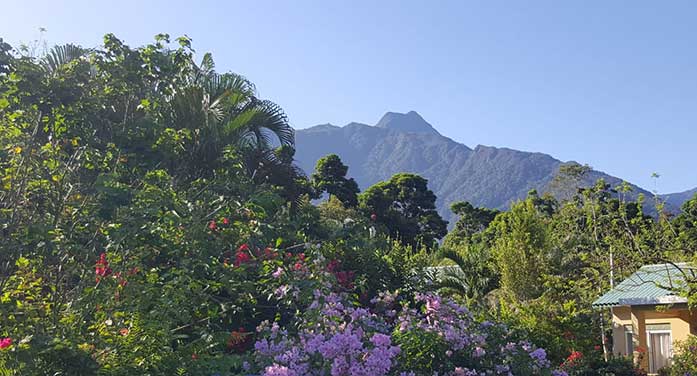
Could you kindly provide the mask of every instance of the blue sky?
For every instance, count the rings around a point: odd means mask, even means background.
[[[104,33],[112,32],[132,46],[149,42],[159,32],[192,37],[196,51],[213,53],[218,69],[240,72],[255,82],[262,97],[276,101],[286,110],[294,127],[301,128],[327,122],[340,125],[353,121],[374,124],[385,111],[417,111],[444,135],[471,147],[482,144],[548,153],[562,160],[576,160],[663,194],[697,187],[697,1],[433,1],[221,1],[217,4],[211,1],[4,1],[0,36],[13,44],[38,38],[38,27],[46,28],[45,38],[51,43],[76,42],[86,46],[98,46]],[[656,182],[651,177],[652,171],[662,175]]]

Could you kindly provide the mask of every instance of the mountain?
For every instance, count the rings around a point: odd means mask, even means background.
[[[296,131],[297,162],[306,173],[311,173],[317,160],[330,153],[336,153],[349,168],[349,175],[355,179],[362,190],[399,172],[414,172],[428,179],[430,187],[438,197],[437,206],[441,214],[452,223],[454,219],[448,207],[452,202],[466,200],[474,205],[505,210],[515,200],[524,198],[532,188],[542,192],[548,191],[551,183],[563,162],[545,154],[479,145],[472,149],[442,135],[416,112],[412,111],[405,114],[388,112],[373,126],[359,123],[351,123],[342,127],[326,124]],[[591,184],[602,177],[613,186],[622,183],[622,179],[594,170],[587,175],[584,184]],[[649,198],[651,193],[633,185],[634,194],[644,193]],[[672,204],[680,202],[683,196],[672,198]]]
[[[661,195],[661,197],[667,204],[678,208],[686,201],[694,197],[697,193],[697,188],[686,191],[677,193]]]

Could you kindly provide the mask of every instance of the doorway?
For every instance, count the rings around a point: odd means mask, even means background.
[[[671,334],[670,330],[651,330],[647,332],[649,352],[649,373],[656,373],[661,369],[671,365],[672,347]]]

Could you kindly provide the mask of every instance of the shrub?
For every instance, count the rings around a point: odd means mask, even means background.
[[[598,375],[605,376],[642,376],[646,373],[640,369],[636,368],[631,359],[624,357],[612,357],[605,362],[600,346],[596,346],[595,350],[585,354],[578,351],[573,351],[567,358],[561,366],[561,370],[565,371],[570,376],[594,376]]]
[[[334,376],[353,375],[477,375],[481,374],[550,375],[564,375],[563,372],[552,371],[545,351],[525,341],[516,341],[501,324],[475,321],[466,308],[432,294],[418,294],[410,298],[386,292],[371,300],[370,309],[351,302],[350,295],[316,291],[314,301],[295,325],[283,328],[276,323],[265,323],[259,327],[259,338],[255,345],[254,362],[247,367],[248,372],[260,372],[263,376],[282,375],[317,375],[330,374]]]
[[[670,369],[670,375],[674,376],[697,375],[697,336],[692,335],[685,341],[679,342],[676,347],[672,362],[672,365]]]

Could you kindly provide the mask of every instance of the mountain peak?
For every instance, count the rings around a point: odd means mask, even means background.
[[[439,134],[438,132],[415,111],[410,111],[406,113],[387,112],[376,125],[376,127],[414,133]]]

